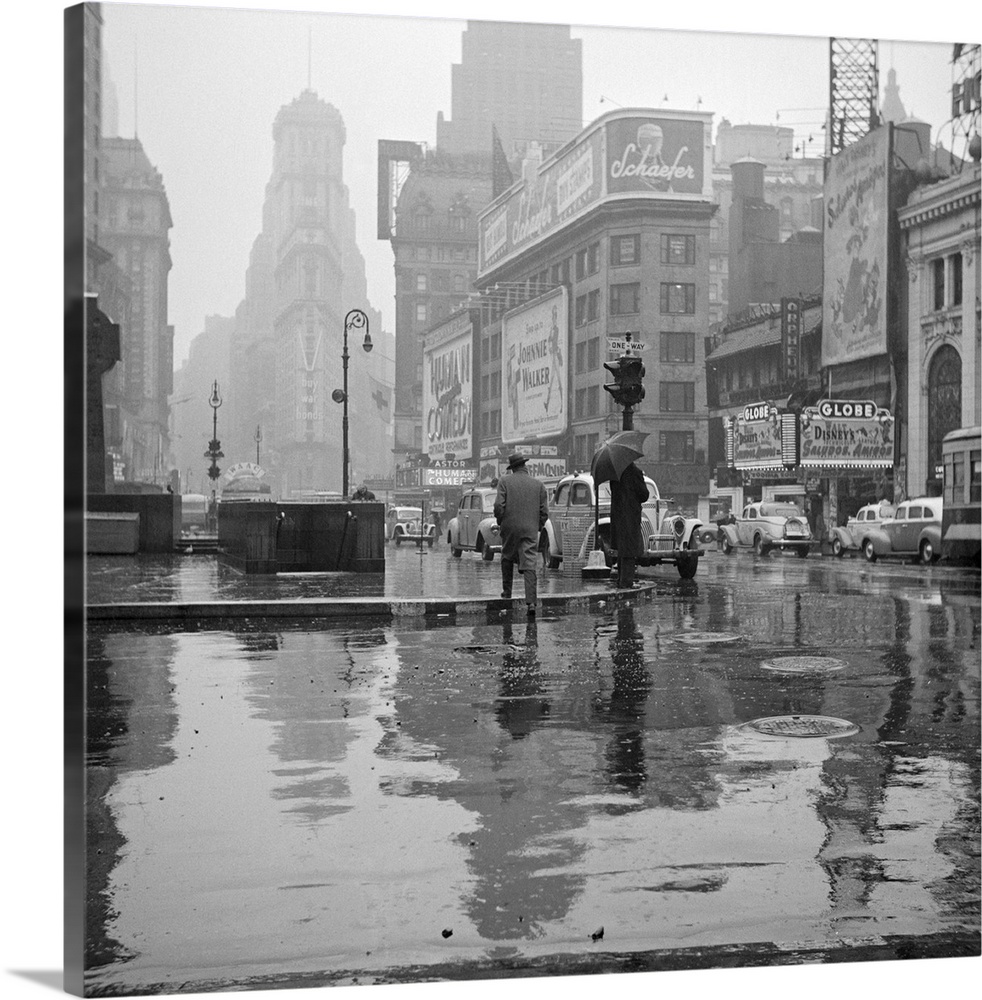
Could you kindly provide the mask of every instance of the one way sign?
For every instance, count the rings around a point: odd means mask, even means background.
[[[614,338],[608,337],[608,350],[612,351],[625,351],[629,349],[639,352],[644,351],[647,346],[645,343],[633,339],[629,341],[622,338]]]

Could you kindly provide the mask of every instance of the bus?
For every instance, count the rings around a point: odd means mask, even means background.
[[[980,451],[980,426],[954,430],[945,436],[942,443],[943,483],[942,559],[949,562],[968,563],[979,568],[982,546],[982,524],[979,519],[982,508],[982,455]]]

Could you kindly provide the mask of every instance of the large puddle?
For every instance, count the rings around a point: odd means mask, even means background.
[[[90,989],[98,993],[315,970],[365,976],[391,968],[503,957],[638,951],[749,942],[814,943],[977,928],[978,863],[979,600],[830,589],[806,594],[794,586],[741,590],[708,580],[695,588],[672,581],[655,600],[599,613],[393,629],[366,619],[322,630],[307,623],[245,621],[201,631],[91,630],[89,659]],[[846,737],[799,739],[748,729],[752,720],[792,716],[832,717],[859,727]],[[777,671],[767,665],[786,657],[835,658],[837,670]]]

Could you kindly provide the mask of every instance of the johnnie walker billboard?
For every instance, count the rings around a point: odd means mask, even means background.
[[[556,156],[542,164],[533,176],[512,188],[479,217],[479,275],[513,257],[567,223],[572,222],[602,202],[641,198],[709,201],[711,197],[711,117],[710,113],[620,109],[598,118]]]

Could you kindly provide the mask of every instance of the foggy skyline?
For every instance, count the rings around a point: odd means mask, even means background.
[[[169,319],[175,328],[174,367],[179,367],[209,314],[232,315],[242,298],[249,251],[261,228],[261,207],[272,164],[272,124],[277,112],[308,86],[340,111],[346,128],[344,177],[356,215],[358,244],[365,258],[370,302],[382,312],[384,329],[394,333],[394,277],[391,245],[375,238],[377,140],[398,139],[435,143],[437,113],[451,117],[451,65],[459,62],[466,20],[103,3],[105,61],[118,105],[120,135],[137,135],[164,181],[172,213]],[[828,36],[796,37],[573,25],[572,36],[583,40],[583,126],[619,105],[696,110],[713,112],[714,133],[720,122],[789,125],[810,155],[821,155],[824,142],[823,122],[828,100]],[[905,110],[932,124],[932,142],[942,137],[951,79],[950,46],[940,43],[887,41],[880,45],[881,102],[889,68],[895,68]]]

